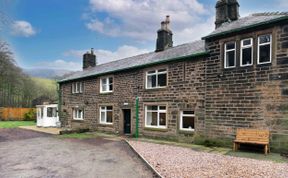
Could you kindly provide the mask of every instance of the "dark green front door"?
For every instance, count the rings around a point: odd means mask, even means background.
[[[124,122],[124,134],[130,134],[131,132],[131,110],[129,109],[125,109],[123,110]]]

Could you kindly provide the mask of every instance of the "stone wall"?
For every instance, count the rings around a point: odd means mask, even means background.
[[[228,35],[224,38],[207,41],[207,47],[211,55],[206,62],[207,69],[206,72],[206,96],[205,107],[206,111],[205,130],[206,135],[210,137],[227,138],[234,139],[237,128],[247,128],[270,129],[272,134],[271,139],[273,149],[283,149],[288,148],[287,142],[288,138],[288,97],[287,93],[288,83],[288,57],[288,26],[281,26],[245,33],[234,35],[230,37]],[[224,69],[223,65],[224,55],[224,43],[230,41],[237,41],[237,49],[240,49],[240,40],[253,37],[254,49],[254,56],[253,66],[245,67],[240,67],[240,50],[237,51],[236,59],[237,63],[236,68],[228,69]],[[272,48],[272,64],[257,65],[257,36],[270,33],[273,35]]]
[[[179,132],[179,123],[180,111],[184,109],[194,110],[196,115],[196,132],[203,132],[204,128],[204,118],[205,70],[204,59],[190,59],[183,61],[173,62],[161,65],[115,73],[112,76],[114,80],[114,92],[100,95],[100,77],[93,77],[89,79],[82,80],[84,83],[84,92],[81,94],[71,94],[71,82],[61,84],[61,88],[63,95],[62,100],[63,104],[61,109],[65,111],[65,118],[63,121],[65,127],[76,129],[83,128],[87,128],[94,130],[106,131],[116,133],[123,133],[124,122],[122,109],[131,109],[132,134],[134,133],[136,120],[135,105],[136,96],[140,97],[139,104],[139,131],[140,135],[155,137],[167,137],[175,138],[179,136],[187,135],[187,132]],[[167,129],[157,129],[145,128],[145,119],[144,108],[145,104],[167,104]],[[168,74],[168,87],[161,89],[145,89],[145,77],[147,70],[156,69],[167,68]],[[103,125],[99,123],[99,107],[102,105],[113,105],[113,125]],[[76,121],[72,119],[72,108],[77,106],[84,108],[84,121]],[[188,134],[192,139],[193,132]]]

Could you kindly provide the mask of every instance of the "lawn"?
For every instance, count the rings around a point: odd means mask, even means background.
[[[35,125],[35,121],[0,121],[0,128],[16,128],[20,126],[31,126]]]

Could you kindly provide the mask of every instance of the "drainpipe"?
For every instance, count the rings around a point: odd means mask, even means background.
[[[136,98],[136,125],[135,134],[135,138],[138,138],[139,134],[139,129],[138,131],[139,127],[139,99],[137,95]]]
[[[58,111],[59,123],[61,119],[59,118],[62,117],[62,112],[61,114],[62,108],[61,110],[62,106],[62,96],[60,86],[59,82],[57,85],[58,97]]]

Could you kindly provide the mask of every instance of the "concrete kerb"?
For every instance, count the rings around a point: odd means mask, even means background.
[[[153,167],[141,154],[137,152],[135,148],[131,145],[127,139],[123,139],[126,143],[136,155],[140,158],[151,171],[154,172],[155,175],[160,178],[163,178],[163,176],[155,169]]]

